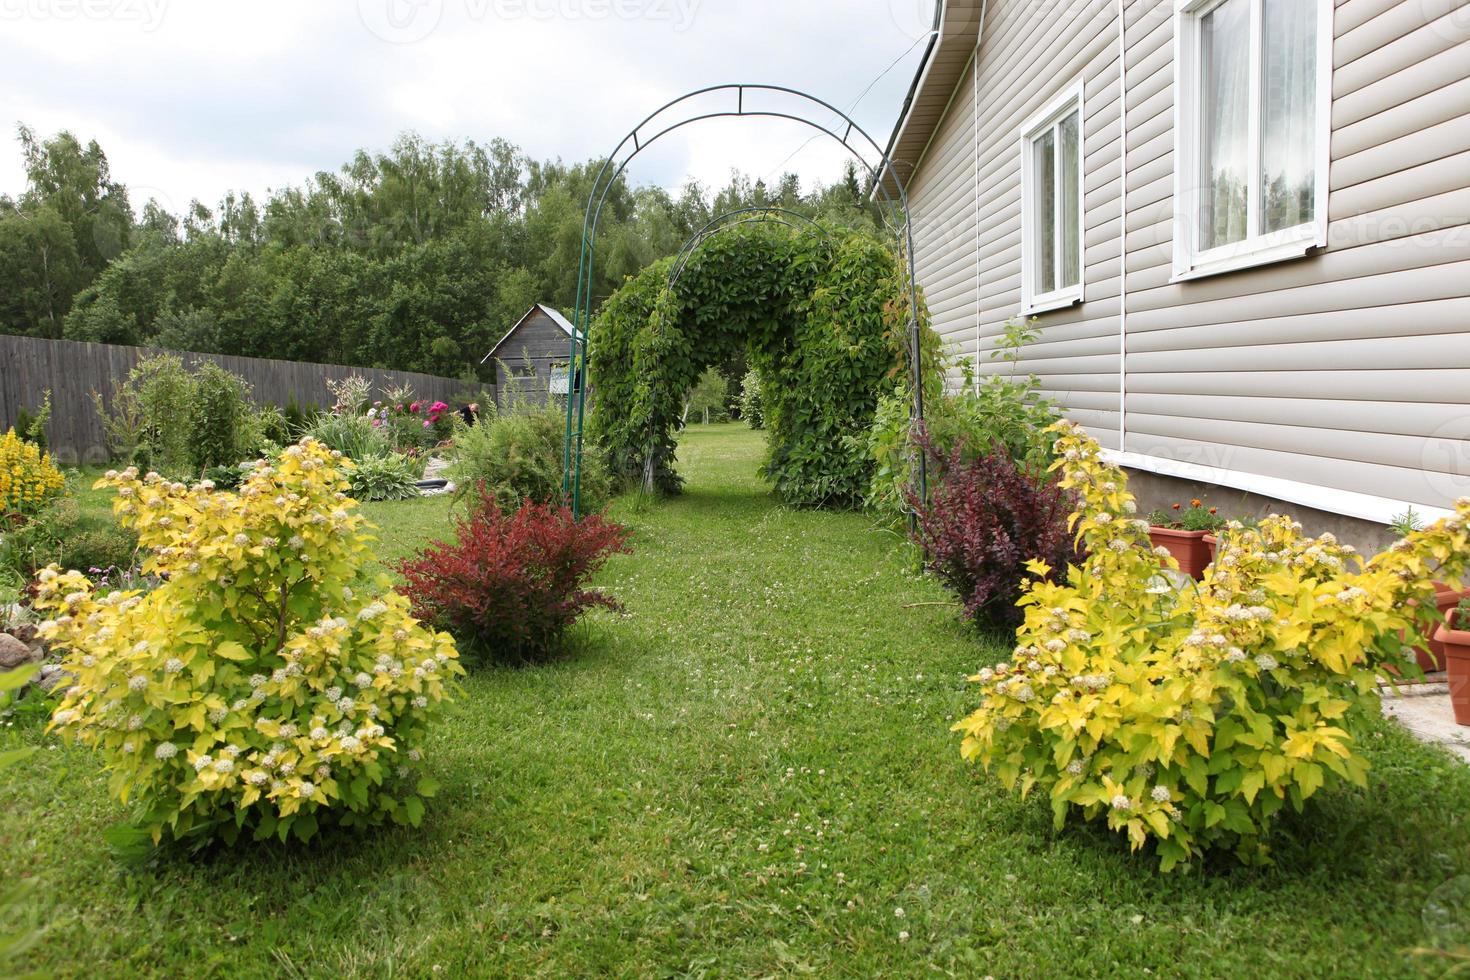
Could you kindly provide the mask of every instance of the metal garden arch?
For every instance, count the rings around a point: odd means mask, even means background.
[[[573,335],[570,340],[569,379],[582,379],[569,383],[564,451],[564,495],[569,496],[574,516],[580,516],[580,492],[587,380],[587,339],[590,328],[596,235],[602,209],[608,195],[634,158],[662,137],[693,123],[716,118],[746,117],[783,119],[802,124],[836,140],[855,157],[888,210],[883,219],[895,239],[909,304],[909,357],[914,401],[910,415],[916,420],[924,419],[919,313],[912,224],[909,218],[906,190],[886,151],[844,111],[823,100],[796,89],[776,85],[731,83],[698,89],[664,104],[646,117],[623,138],[601,166],[590,191],[584,217]],[[736,106],[716,111],[693,109],[688,117],[663,124],[645,139],[639,133],[657,118],[696,99],[717,93],[733,94]],[[790,96],[799,106],[789,111],[746,107],[747,92]],[[846,126],[841,133],[803,114],[820,111],[836,116]],[[927,497],[927,474],[923,454],[918,454],[920,494]],[[880,161],[876,169],[853,142],[854,137]],[[886,186],[885,174],[892,180],[896,196]]]

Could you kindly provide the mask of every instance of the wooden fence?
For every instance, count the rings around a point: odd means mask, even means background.
[[[138,361],[161,352],[155,349],[0,335],[0,434],[14,424],[22,408],[35,412],[50,389],[53,409],[47,433],[52,452],[63,465],[106,462],[108,455],[105,433],[90,396],[94,390],[109,401],[115,383],[125,380]],[[420,399],[450,401],[472,397],[491,387],[425,374],[213,354],[179,354],[188,365],[208,360],[244,378],[251,385],[255,403],[285,406],[293,399],[302,407],[331,405],[326,381],[340,381],[356,374],[370,380],[376,393],[407,384]]]

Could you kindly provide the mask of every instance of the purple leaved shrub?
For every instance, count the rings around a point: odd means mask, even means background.
[[[1067,565],[1081,560],[1067,523],[1075,501],[1048,472],[1018,463],[998,442],[982,453],[959,443],[947,454],[938,451],[922,431],[915,439],[937,477],[932,483],[927,504],[910,494],[910,503],[917,516],[915,541],[926,553],[928,566],[960,600],[966,618],[983,627],[1016,628],[1024,614],[1016,605],[1024,581],[1031,575],[1024,563],[1037,558],[1051,566],[1053,576],[1061,576]]]

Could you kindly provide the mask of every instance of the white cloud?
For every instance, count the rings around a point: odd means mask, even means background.
[[[924,46],[917,42],[934,0],[335,0],[0,0],[0,122],[25,122],[47,135],[63,128],[104,145],[116,176],[133,187],[137,205],[151,193],[178,209],[195,196],[213,205],[229,188],[260,193],[342,165],[357,148],[382,149],[401,131],[413,129],[432,139],[509,139],[534,157],[581,160],[604,155],[636,121],[666,100],[698,87],[734,81],[781,84],[805,90],[845,107],[900,54],[908,53],[863,100],[855,115],[880,143],[885,143]],[[785,166],[810,181],[836,178],[845,152],[794,124],[736,119],[688,126],[640,156],[629,171],[633,179],[677,187],[687,175],[718,186],[735,166],[759,177]],[[17,146],[0,144],[0,192],[16,194],[25,185]]]

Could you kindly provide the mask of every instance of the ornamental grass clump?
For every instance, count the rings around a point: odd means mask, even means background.
[[[237,494],[215,490],[207,480],[192,487],[128,469],[98,482],[117,491],[113,511],[149,554],[142,571],[165,579],[152,592],[115,591],[102,596],[83,574],[51,567],[41,573],[35,607],[51,617],[40,629],[77,680],[52,717],[52,728],[100,753],[110,773],[110,790],[123,802],[136,801],[154,841],[211,835],[310,839],[324,823],[355,827],[391,821],[417,826],[434,783],[415,774],[425,730],[462,671],[452,638],[423,629],[384,577],[364,582],[358,573],[371,556],[371,529],[346,496],[346,463],[316,440],[304,439],[272,465],[260,460]]]
[[[1014,660],[978,673],[982,705],[958,724],[965,759],[979,762],[1024,796],[1039,788],[1048,794],[1058,827],[1072,811],[1126,833],[1135,851],[1152,842],[1164,871],[1222,848],[1253,864],[1269,860],[1267,834],[1274,818],[1287,806],[1299,812],[1321,790],[1347,783],[1365,787],[1367,767],[1355,733],[1380,711],[1377,683],[1407,669],[1408,652],[1434,620],[1434,578],[1459,577],[1470,563],[1470,498],[1459,500],[1454,514],[1366,562],[1329,535],[1308,539],[1289,518],[1274,516],[1249,529],[1233,521],[1221,534],[1217,559],[1200,584],[1179,585],[1175,559],[1148,546],[1148,522],[1139,519],[1123,472],[1101,461],[1099,446],[1071,422],[1055,425],[1062,486],[1081,497],[1072,522],[1089,556],[1057,583],[1038,577],[1026,586]],[[1044,577],[1052,570],[1036,561],[1030,570]]]

